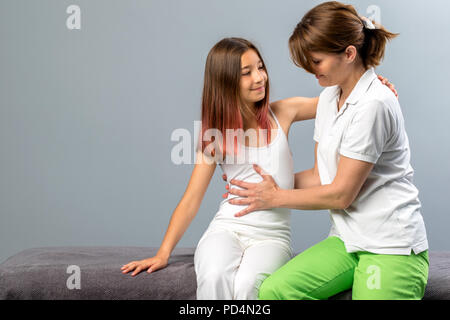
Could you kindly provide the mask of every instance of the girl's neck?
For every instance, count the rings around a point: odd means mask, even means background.
[[[248,104],[242,104],[241,111],[243,119],[244,130],[251,128],[257,129],[256,112],[256,108],[254,103]]]

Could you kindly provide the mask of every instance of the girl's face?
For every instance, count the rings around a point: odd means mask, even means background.
[[[250,49],[245,52],[241,57],[241,67],[240,90],[240,94],[241,98],[246,104],[253,105],[254,103],[264,99],[265,95],[266,86],[267,78],[267,74],[260,58],[254,50]]]
[[[336,85],[341,83],[347,76],[348,72],[347,63],[345,63],[343,54],[331,54],[319,52],[311,52],[312,65],[319,83],[321,86],[326,87]]]

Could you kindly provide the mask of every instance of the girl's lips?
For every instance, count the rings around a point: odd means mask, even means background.
[[[256,91],[260,91],[264,90],[264,86],[261,86],[261,87],[253,89],[252,90]]]

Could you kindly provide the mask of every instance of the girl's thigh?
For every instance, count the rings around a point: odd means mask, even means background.
[[[289,245],[280,242],[267,240],[269,241],[261,241],[246,248],[242,257],[241,262],[235,276],[234,287],[234,299],[247,300],[254,300],[258,298],[258,291],[261,284],[267,277],[289,261],[292,257],[292,253]]]
[[[195,251],[194,258],[194,264],[197,275],[201,274],[220,273],[226,273],[224,272],[234,273],[240,262],[243,251],[243,247],[238,238],[232,232],[222,229],[217,228],[213,229],[208,229],[200,240]]]
[[[266,279],[262,284],[260,288],[259,295],[259,299],[279,299],[286,300],[293,299],[297,300],[308,299],[326,299],[338,293],[351,288],[353,281],[353,275],[357,262],[355,255],[347,253],[343,242],[337,237],[329,237],[299,254]]]
[[[387,255],[367,253],[368,252],[358,253],[359,261],[358,265],[355,270],[352,299],[389,300],[393,300],[400,299],[404,300],[408,299],[417,300],[422,299],[427,284],[429,263],[428,258],[428,250],[416,255],[412,253],[411,255]]]

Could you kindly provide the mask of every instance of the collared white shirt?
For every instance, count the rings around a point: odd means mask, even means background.
[[[329,236],[338,236],[343,240],[348,252],[364,251],[382,254],[394,254],[409,255],[412,249],[416,254],[428,249],[428,245],[425,226],[420,210],[421,206],[417,189],[413,183],[413,169],[410,164],[410,150],[402,113],[398,100],[388,87],[381,83],[372,68],[364,73],[339,111],[338,106],[340,87],[334,86],[325,88],[321,93],[318,104],[315,123],[314,140],[318,143],[317,160],[318,169],[322,185],[331,184],[336,175],[340,155],[375,164],[353,203],[345,210],[331,209],[330,213],[332,225]]]

